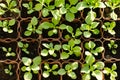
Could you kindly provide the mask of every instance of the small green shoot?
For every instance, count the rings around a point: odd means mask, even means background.
[[[10,56],[14,57],[16,55],[15,52],[12,52],[12,48],[10,47],[7,49],[6,47],[2,47],[2,49],[5,53],[6,51],[6,57],[10,57]]]
[[[116,54],[117,53],[116,49],[118,48],[118,45],[114,43],[116,42],[114,40],[110,40],[110,43],[108,43],[109,50],[113,51],[112,52],[112,54]]]

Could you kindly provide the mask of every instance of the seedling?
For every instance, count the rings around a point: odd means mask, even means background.
[[[84,45],[87,50],[86,49],[85,54],[90,53],[96,55],[94,56],[98,56],[98,54],[102,52],[104,49],[104,47],[100,46],[99,47],[97,46],[96,45],[93,41],[88,41],[90,42],[86,42],[85,45]]]
[[[108,43],[109,50],[113,51],[112,52],[112,54],[116,54],[117,53],[116,49],[118,48],[118,45],[114,43],[116,42],[114,40],[110,40],[110,43]]]
[[[80,1],[76,6],[77,10],[79,10],[80,11],[86,9],[84,8],[89,8],[90,10],[87,15],[85,20],[88,22],[89,22],[89,24],[94,21],[95,17],[96,19],[96,14],[93,10],[93,9],[98,8],[105,8],[106,7],[104,3],[102,2],[100,1],[102,0],[82,0],[84,1]],[[87,22],[87,24],[88,24],[88,23]]]
[[[11,11],[9,12],[19,13],[20,12],[18,8],[15,7],[17,7],[17,3],[16,0],[5,0],[5,3],[0,3],[0,15],[4,15],[6,12]]]
[[[42,15],[43,17],[47,17],[50,13],[54,16],[54,18],[58,20],[59,18],[60,20],[61,16],[59,10],[54,10],[56,5],[56,7],[58,7],[62,6],[64,4],[64,0],[58,1],[59,0],[55,0],[55,4],[53,5],[50,4],[52,0],[36,0],[38,3],[34,5],[33,6],[33,2],[31,0],[29,3],[25,3],[21,4],[23,5],[23,7],[27,8],[28,12],[27,10],[27,13],[30,14],[36,11],[40,11],[41,9]],[[59,3],[59,4],[58,5],[58,3]]]
[[[57,44],[53,45],[53,43],[48,43],[50,44],[45,43],[41,44],[47,49],[42,49],[41,54],[41,55],[45,57],[46,56],[50,55],[54,57],[58,56],[57,55],[55,52],[55,51],[59,51],[61,49],[61,45]]]
[[[26,8],[27,8],[27,14],[30,14],[36,11],[40,11],[41,10],[43,6],[44,0],[35,0],[39,2],[36,4],[34,5],[36,6],[34,6],[32,1],[31,1],[27,3],[23,3],[22,6]]]
[[[80,1],[76,6],[77,10],[79,10],[80,11],[85,9],[86,8],[94,9],[97,8],[105,8],[106,7],[104,3],[102,2],[100,1],[102,0],[82,0],[84,1]]]
[[[116,28],[116,24],[113,20],[113,22],[105,22],[103,26],[102,24],[102,29],[103,27],[104,31],[108,31],[108,33],[112,34],[110,35],[115,35],[116,33],[114,30],[115,26]]]
[[[7,49],[6,47],[2,47],[2,49],[5,53],[6,51],[6,57],[14,56],[13,57],[16,55],[15,52],[12,52],[12,48],[10,47]]]
[[[9,33],[13,33],[13,30],[10,28],[14,26],[12,25],[15,25],[15,21],[16,23],[15,19],[10,19],[12,20],[8,20],[0,21],[0,26],[3,30],[5,32]]]
[[[38,34],[42,34],[42,33],[41,29],[42,31],[41,27],[37,26],[38,22],[38,19],[35,17],[34,16],[31,20],[31,21],[28,25],[27,29],[24,33],[25,36],[30,36],[33,32],[33,34],[37,33]]]
[[[75,17],[75,13],[79,12],[78,11],[76,7],[74,6],[77,4],[78,0],[68,0],[70,4],[67,4],[67,3],[63,6],[60,8],[60,12],[61,14],[65,14],[65,19],[70,22],[72,22],[73,21]]]
[[[104,68],[103,73],[107,75],[110,75],[110,80],[116,80],[116,78],[118,75],[116,71],[115,71],[117,68],[116,63],[113,63],[112,67],[111,68],[107,67]]]
[[[71,38],[77,39],[82,33],[80,30],[80,28],[77,28],[75,32],[73,31],[73,27],[69,26],[70,25],[61,24],[59,28],[62,30],[67,30],[68,33],[70,33],[70,34],[66,34],[65,37],[65,39],[69,40]]]
[[[44,63],[44,69],[45,69],[42,74],[44,78],[48,78],[50,75],[51,72],[53,75],[58,75],[57,71],[55,70],[58,69],[58,65],[57,64],[53,64],[51,68],[50,69],[50,65],[48,63]]]
[[[8,68],[4,69],[4,72],[9,75],[12,76],[13,74],[12,70],[11,72],[12,68],[12,65],[10,64],[9,63]]]
[[[110,7],[112,11],[110,14],[110,16],[113,20],[117,20],[117,16],[118,17],[116,13],[114,11],[115,9],[120,7],[120,1],[118,0],[107,0],[105,3],[107,7]]]
[[[27,54],[29,54],[29,51],[26,49],[30,46],[29,45],[28,43],[23,44],[25,43],[19,42],[18,41],[18,45],[21,49],[21,50]]]
[[[83,64],[81,71],[82,74],[83,72],[82,79],[83,80],[91,80],[91,75],[94,77],[98,80],[103,80],[103,75],[102,71],[104,67],[104,63],[101,61],[99,61],[95,62],[95,57],[90,53],[85,54],[87,53],[84,54],[86,55],[85,62],[87,62]]]
[[[36,56],[33,60],[30,58],[26,57],[22,57],[22,63],[25,65],[21,67],[21,69],[24,73],[25,71],[24,76],[24,80],[32,80],[33,75],[34,74],[38,74],[38,73],[40,69],[39,65],[41,64],[41,57],[40,56]],[[32,73],[33,71],[33,74]]]
[[[78,62],[72,62],[74,63],[69,63],[65,65],[65,68],[62,68],[58,70],[58,74],[60,75],[64,75],[67,74],[70,78],[75,79],[77,78],[77,76],[75,72],[73,71],[76,70],[77,70],[78,66]]]
[[[60,20],[56,20],[55,18],[52,18],[52,22],[45,22],[41,23],[39,27],[41,27],[43,29],[48,30],[48,36],[51,36],[58,33],[59,25],[58,25]]]
[[[86,23],[81,25],[80,30],[83,32],[83,35],[85,38],[90,38],[92,36],[92,32],[94,35],[98,35],[100,32],[99,29],[97,28],[99,24],[99,22],[91,22],[90,24],[87,22]],[[86,24],[87,23],[87,24]]]
[[[62,47],[63,51],[60,55],[60,59],[68,59],[70,55],[74,55],[73,54],[77,57],[79,57],[81,54],[81,47],[76,45],[80,44],[80,40],[74,39],[76,40],[72,39],[68,41],[68,44],[63,44]]]

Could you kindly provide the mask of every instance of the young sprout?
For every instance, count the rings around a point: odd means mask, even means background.
[[[98,54],[102,52],[104,49],[104,47],[100,46],[99,47],[97,46],[96,45],[93,41],[88,41],[90,42],[86,42],[85,45],[84,45],[87,50],[85,51],[86,55],[88,53],[95,54],[93,55],[98,56]]]
[[[0,3],[0,15],[4,15],[6,12],[11,11],[9,12],[19,13],[21,11],[17,8],[17,4],[16,0],[5,0],[5,3]]]
[[[51,68],[50,69],[50,65],[48,63],[44,63],[44,69],[45,69],[42,74],[44,78],[48,78],[50,75],[51,72],[53,75],[58,75],[57,71],[55,70],[58,69],[58,65],[57,64],[53,64]]]
[[[18,41],[18,45],[22,50],[24,52],[27,54],[29,54],[29,51],[26,49],[30,46],[29,45],[28,43],[23,44],[25,43],[19,42]]]
[[[38,73],[40,69],[40,66],[39,66],[41,63],[41,57],[40,56],[36,56],[36,57],[32,59],[27,57],[22,57],[22,63],[24,64],[21,68],[22,71],[25,72],[24,75],[24,80],[32,80],[33,75],[32,72],[35,74],[39,74]]]
[[[13,74],[12,70],[11,72],[12,68],[12,65],[10,64],[9,63],[8,68],[4,69],[4,72],[9,75],[12,76]]]
[[[10,47],[7,49],[6,47],[2,47],[2,49],[5,53],[6,51],[6,57],[15,56],[16,55],[15,52],[12,52],[12,48]]]
[[[68,59],[70,55],[74,55],[73,54],[77,57],[79,57],[81,54],[81,47],[77,45],[80,44],[81,41],[76,39],[74,39],[76,40],[72,39],[68,41],[68,44],[63,44],[62,47],[63,51],[60,55],[60,59]]]
[[[25,36],[29,36],[33,34],[31,33],[36,34],[34,33],[41,34],[42,34],[41,27],[38,26],[38,19],[35,17],[34,17],[30,20],[32,21],[28,24],[27,29],[24,33]]]
[[[67,74],[70,78],[75,79],[77,78],[77,76],[75,72],[74,72],[78,67],[78,62],[72,62],[74,63],[69,63],[65,65],[65,68],[62,68],[58,70],[58,74],[60,75],[64,75]]]
[[[104,31],[108,31],[108,33],[112,34],[110,35],[115,35],[116,33],[114,30],[115,26],[116,28],[116,24],[113,20],[112,22],[105,22],[103,26],[102,24],[102,29],[103,27]]]
[[[113,11],[110,13],[110,17],[114,20],[117,20],[118,15],[115,13],[115,9],[120,7],[120,1],[118,0],[107,0],[105,3],[107,7],[108,7]]]
[[[114,43],[116,42],[114,40],[110,40],[110,44],[109,42],[108,45],[109,48],[112,52],[112,54],[116,54],[117,53],[116,49],[118,48],[118,45]]]
[[[47,49],[42,49],[41,54],[42,56],[46,56],[50,55],[54,57],[58,56],[57,55],[55,52],[55,51],[59,51],[61,49],[61,45],[57,44],[53,45],[53,43],[48,43],[50,44],[45,43],[41,44]]]
[[[116,78],[118,75],[116,71],[115,71],[117,68],[116,63],[113,63],[112,67],[111,68],[107,67],[104,68],[103,73],[107,75],[110,75],[110,80],[116,80]]]
[[[104,66],[104,62],[100,61],[97,61],[96,63],[95,58],[91,53],[87,53],[85,54],[86,56],[85,60],[86,64],[85,62],[82,67],[81,72],[83,75],[82,76],[82,80],[91,80],[91,76],[95,77],[96,79],[97,80],[103,80],[103,75],[102,71],[105,65]]]
[[[15,21],[16,23],[15,19],[10,19],[12,20],[8,20],[0,21],[0,28],[2,28],[4,32],[11,33],[13,33],[13,30],[10,28],[14,26],[12,25],[15,25]]]

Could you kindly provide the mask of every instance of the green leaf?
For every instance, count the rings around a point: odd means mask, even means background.
[[[18,46],[21,48],[22,48],[24,44],[22,42],[18,42]]]
[[[68,43],[70,47],[71,47],[75,46],[74,40],[72,38],[71,41],[70,39]]]
[[[66,12],[65,18],[67,21],[72,22],[74,20],[75,16],[73,13],[68,12],[67,14]]]
[[[0,7],[3,8],[7,8],[7,7],[4,3],[0,3]]]
[[[61,75],[65,75],[66,73],[65,69],[62,68],[58,70],[58,74]]]
[[[82,24],[80,28],[80,30],[84,31],[85,30],[91,30],[89,28],[91,27],[87,24]]]
[[[91,25],[92,30],[93,29],[97,27],[99,24],[99,22],[92,22]]]
[[[69,54],[65,52],[62,52],[60,58],[61,59],[68,59],[69,58]]]
[[[116,13],[115,13],[113,10],[111,14],[110,12],[110,16],[113,20],[117,20],[117,16],[118,17]]]
[[[92,54],[88,54],[86,58],[85,59],[86,63],[91,65],[95,62],[95,58]]]
[[[93,29],[95,30],[92,30],[93,34],[95,34],[96,35],[100,33],[101,32],[97,29]]]
[[[84,64],[81,70],[81,73],[90,73],[90,69],[88,64]]]
[[[82,10],[88,7],[87,3],[84,1],[80,2],[76,5],[77,10],[81,11]]]
[[[44,23],[41,23],[40,27],[42,27],[44,29],[50,29],[48,28],[55,26],[51,23],[47,22],[42,22]]]
[[[76,70],[78,67],[78,62],[73,62],[71,65],[72,70]]]
[[[58,68],[58,66],[59,65],[55,64],[52,66],[52,70],[54,70]]]
[[[98,5],[99,8],[106,8],[106,4],[105,6],[104,2],[99,2]]]
[[[11,9],[11,12],[18,13],[20,13],[20,10],[17,8],[13,8],[15,9]]]
[[[104,49],[104,47],[97,47],[95,50],[96,52],[101,53]]]
[[[23,3],[22,6],[28,9],[30,8],[28,3]]]
[[[69,9],[71,13],[77,13],[77,11],[76,7],[72,6],[74,7],[72,7]]]
[[[45,8],[43,9],[42,10],[42,15],[43,17],[47,17],[49,14],[49,10]]]
[[[48,31],[48,36],[52,36],[54,34],[53,30],[49,30],[51,31]]]
[[[50,67],[48,63],[44,63],[44,68],[48,70],[50,69]]]
[[[7,48],[3,47],[2,46],[2,50],[5,52],[7,52]]]
[[[90,80],[91,78],[90,74],[83,74],[82,79],[83,80]]]
[[[40,56],[36,56],[33,60],[33,64],[38,65],[41,63],[41,57]]]
[[[55,5],[56,7],[60,7],[64,6],[65,2],[65,0],[55,0]]]
[[[0,8],[0,15],[6,14],[5,13],[5,11],[4,10]]]
[[[73,31],[73,28],[70,26],[66,26],[67,31],[70,33],[74,32]]]
[[[92,76],[96,77],[97,80],[103,80],[103,75],[101,71],[97,70],[96,70],[92,72]]]
[[[69,63],[65,65],[65,70],[69,71],[71,68],[72,70],[71,63]]]
[[[86,15],[85,21],[87,24],[91,24],[95,19],[96,17],[96,13],[91,10],[92,11],[88,12],[87,17]]]
[[[49,49],[50,47],[50,45],[46,43],[41,44],[44,46],[44,47]]]
[[[11,19],[10,21],[9,19],[9,26],[13,26],[15,23],[15,19]]]
[[[61,49],[61,45],[57,45],[57,43],[54,47],[55,50],[59,51]]]
[[[87,42],[85,44],[85,48],[89,50],[91,49],[95,49],[93,48],[97,45],[92,41]]]
[[[37,25],[38,23],[38,19],[35,17],[34,16],[31,20],[32,25]]]
[[[66,44],[63,44],[62,47],[64,50],[69,50],[70,48],[70,46]]]
[[[50,55],[53,55],[54,53],[54,49],[51,49],[48,51]]]
[[[79,52],[80,53],[81,52],[81,48],[79,46],[75,46],[73,49],[74,52]]]
[[[40,11],[42,9],[43,5],[39,3],[37,4],[36,4],[34,8],[36,11]]]
[[[22,61],[25,66],[31,66],[29,65],[33,62],[32,61],[31,59],[26,57],[22,57]]]
[[[114,63],[113,62],[112,69],[112,70],[116,70],[117,68],[116,64]]]
[[[79,0],[69,0],[69,1],[71,5],[75,5],[78,1]]]
[[[32,73],[28,72],[25,72],[24,77],[25,80],[32,80]]]
[[[95,69],[99,69],[99,70],[104,68],[105,64],[103,62],[99,61],[100,62],[96,62],[93,66]]]
[[[64,14],[67,13],[67,9],[63,7],[61,7],[60,10],[60,14]]]
[[[54,10],[50,12],[52,13],[52,14],[55,19],[55,20],[59,20],[61,17],[60,11],[58,10]],[[53,23],[54,23],[54,22],[53,21]],[[57,23],[58,25],[58,22]]]
[[[34,63],[31,67],[32,70],[36,75],[40,69],[39,65],[35,64]]]
[[[86,38],[90,38],[92,34],[88,31],[84,31],[83,34],[84,37]]]
[[[48,71],[44,71],[43,73],[43,77],[46,78],[50,76],[50,73]]]
[[[77,78],[77,74],[76,76],[75,72],[71,72],[67,73],[69,77],[73,78],[71,79],[76,79]]]
[[[48,50],[44,49],[41,51],[41,55],[44,56],[48,56]]]
[[[29,36],[33,33],[30,31],[25,31],[24,35],[27,36]]]
[[[58,27],[62,30],[63,30],[67,28],[67,25],[63,24],[62,24]]]

